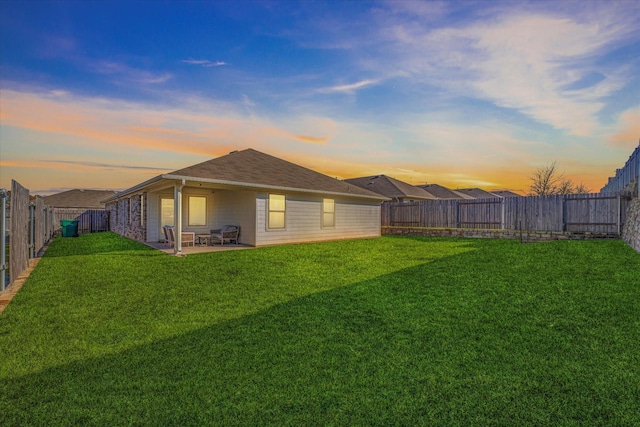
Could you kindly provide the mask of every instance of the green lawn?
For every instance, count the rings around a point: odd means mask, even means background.
[[[620,241],[563,241],[525,245],[508,240],[412,238],[392,237],[171,257],[109,232],[55,240],[25,285],[0,317],[0,425],[444,425],[536,425],[640,425],[640,256]]]

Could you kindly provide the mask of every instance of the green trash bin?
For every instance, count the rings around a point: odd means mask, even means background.
[[[78,235],[78,221],[76,220],[61,220],[61,225],[62,237],[77,237]]]

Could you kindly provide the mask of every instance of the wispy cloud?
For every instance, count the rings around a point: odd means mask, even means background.
[[[130,170],[139,171],[154,171],[159,173],[172,170],[175,168],[169,168],[155,167],[105,163],[85,161],[59,160],[31,160],[27,161],[23,160],[1,160],[0,165],[4,167],[13,167],[26,168],[41,169],[45,168],[50,169],[56,169],[65,170],[69,169],[68,166],[79,167],[86,169]]]
[[[86,167],[95,168],[120,169],[146,170],[151,171],[165,171],[174,170],[171,168],[164,168],[144,166],[117,164],[102,163],[85,161],[75,161],[53,160],[40,160],[41,163],[52,163],[72,165],[82,166]]]
[[[319,93],[347,93],[351,94],[358,90],[360,90],[379,83],[379,80],[363,80],[358,82],[350,84],[340,85],[329,87],[321,88],[316,91]]]
[[[220,61],[214,61],[203,59],[186,59],[181,62],[192,65],[197,65],[208,68],[211,67],[216,67],[228,65],[226,62]]]
[[[306,135],[294,135],[295,139],[299,140],[299,141],[317,144],[321,144],[326,142],[331,138],[327,137],[317,137]]]
[[[158,73],[132,67],[126,64],[118,62],[103,60],[101,60],[88,64],[90,69],[97,73],[111,76],[117,79],[132,83],[154,85],[164,83],[174,76],[170,73],[166,72],[162,73]]]
[[[622,14],[591,14],[580,16],[542,11],[505,10],[499,12],[485,10],[481,20],[468,20],[463,23],[436,27],[423,25],[405,14],[384,22],[379,35],[387,42],[383,51],[384,57],[378,65],[394,64],[386,73],[408,77],[411,81],[438,86],[457,96],[471,97],[489,101],[499,107],[516,110],[540,123],[549,125],[572,134],[584,136],[593,133],[598,123],[596,115],[604,105],[604,99],[626,85],[633,76],[620,67],[599,65],[596,59],[618,43],[633,27]],[[602,81],[575,89],[576,85],[595,72],[602,76]]]
[[[640,104],[634,107],[621,113],[619,120],[616,126],[617,131],[616,131],[609,136],[609,144],[616,147],[629,148],[635,147],[640,141]]]
[[[225,103],[217,103],[200,99],[187,98],[182,100],[179,107],[163,107],[119,100],[81,97],[62,91],[48,91],[42,94],[3,89],[0,125],[84,139],[93,147],[112,148],[116,145],[123,151],[146,149],[176,153],[188,153],[209,157],[217,153],[225,153],[233,149],[252,147],[266,149],[275,142],[292,141],[316,144],[322,144],[331,138],[325,134],[319,136],[310,133],[327,127],[326,122],[313,126],[314,118],[290,118],[280,123],[267,119],[245,114],[242,102],[235,106]],[[307,129],[304,134],[298,128]]]

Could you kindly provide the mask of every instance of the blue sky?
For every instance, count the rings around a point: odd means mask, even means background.
[[[383,173],[414,184],[437,183],[454,188],[476,187],[528,191],[530,174],[537,168],[556,160],[566,176],[597,191],[622,166],[640,140],[640,3],[633,1],[471,1],[319,2],[35,1],[4,0],[0,5],[0,186],[7,188],[13,178],[35,191],[44,193],[73,187],[123,189],[163,172],[177,169],[239,149],[252,147],[341,179]]]

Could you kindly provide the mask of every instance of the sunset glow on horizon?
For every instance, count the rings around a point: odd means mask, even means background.
[[[144,2],[7,1],[0,3],[0,187],[9,189],[13,178],[38,195],[74,188],[125,189],[164,172],[180,169],[237,150],[252,148],[340,179],[384,174],[415,185],[435,183],[452,188],[509,189],[526,195],[533,170],[555,161],[567,177],[597,193],[625,162],[640,140],[640,3],[629,0],[568,2],[526,1],[469,2],[465,1],[295,2],[282,1]]]

